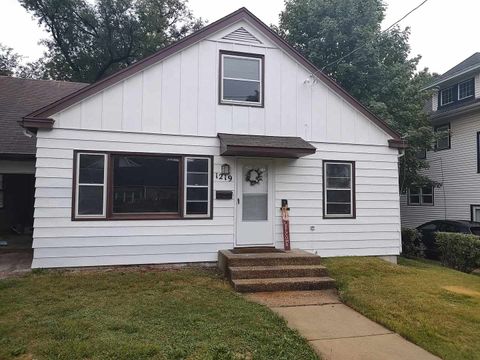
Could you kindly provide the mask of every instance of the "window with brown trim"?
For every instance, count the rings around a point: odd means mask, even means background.
[[[324,200],[324,218],[355,218],[355,162],[339,161],[323,161],[324,185],[324,192],[323,196]]]
[[[77,151],[75,155],[74,211],[73,216],[75,220],[92,219],[178,219],[186,217],[203,218],[211,218],[212,194],[212,157],[157,154],[112,153],[99,153]]]
[[[264,89],[264,62],[263,55],[224,51],[220,51],[220,84],[219,88],[220,94],[220,104],[226,104],[256,106],[263,106]]]

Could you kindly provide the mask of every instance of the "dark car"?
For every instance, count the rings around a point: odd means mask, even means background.
[[[461,220],[436,220],[420,225],[417,229],[422,235],[422,241],[426,248],[425,252],[425,256],[430,259],[439,259],[438,247],[435,241],[435,232],[451,232],[469,234],[480,236],[480,222],[467,221]]]

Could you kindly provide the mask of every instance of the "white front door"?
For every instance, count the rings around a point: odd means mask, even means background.
[[[237,186],[236,227],[236,246],[240,247],[244,246],[273,246],[274,241],[273,230],[273,219],[274,215],[273,202],[273,189],[272,164],[269,160],[255,159],[238,159],[236,169],[237,169],[236,182]]]

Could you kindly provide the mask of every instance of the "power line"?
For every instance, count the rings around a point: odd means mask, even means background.
[[[424,0],[418,5],[407,13],[401,18],[395,22],[387,28],[380,32],[382,34],[388,31],[411,14],[417,10],[425,4],[429,0]],[[367,44],[366,42],[365,44],[358,47],[336,60],[326,65],[321,69],[322,71],[326,68],[331,66],[337,63],[361,49],[368,45]],[[311,74],[315,76],[315,73]]]

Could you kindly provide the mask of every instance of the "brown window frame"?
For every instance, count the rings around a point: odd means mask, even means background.
[[[219,105],[242,106],[261,108],[265,107],[264,106],[265,100],[265,56],[262,54],[239,52],[235,51],[220,50],[219,55],[219,71],[218,76],[219,80],[218,85],[218,101]],[[261,64],[260,66],[261,72],[260,80],[261,92],[260,90],[261,101],[257,103],[256,102],[224,100],[223,97],[223,55],[259,59]]]
[[[126,220],[204,220],[213,219],[213,165],[213,156],[209,155],[201,155],[158,153],[148,153],[87,150],[73,150],[73,157],[72,201],[71,218],[72,221],[103,221]],[[179,185],[178,212],[170,213],[125,213],[119,214],[113,213],[113,163],[112,159],[114,155],[165,157],[179,158]],[[77,170],[79,154],[97,154],[106,156],[106,180],[105,184],[106,188],[105,211],[105,215],[77,215],[76,209],[77,205]],[[185,195],[186,197],[185,184],[185,164],[187,158],[200,158],[209,159],[209,200],[208,215],[189,215],[185,213]]]
[[[340,219],[356,219],[356,165],[355,161],[333,160],[322,160],[322,175],[323,191],[322,195],[323,197],[322,201],[323,219],[333,220]],[[351,206],[352,210],[351,214],[344,215],[342,214],[327,214],[327,189],[326,172],[327,164],[349,164],[351,167],[351,185],[350,189],[351,193]]]

